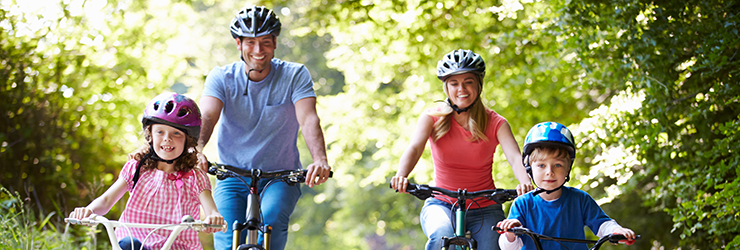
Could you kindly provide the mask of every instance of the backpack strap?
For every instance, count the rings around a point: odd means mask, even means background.
[[[133,181],[132,190],[134,189],[139,179],[140,175],[140,171],[141,167],[146,159],[151,158],[152,155],[151,151],[145,155],[137,164],[135,172],[133,177]]]

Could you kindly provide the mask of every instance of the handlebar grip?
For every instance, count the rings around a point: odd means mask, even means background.
[[[636,235],[634,239],[634,240],[627,240],[627,239],[624,235],[618,234],[610,234],[608,238],[608,241],[611,243],[617,244],[618,243],[624,243],[628,245],[632,245],[635,241],[636,240],[638,240],[642,237],[640,235]]]
[[[417,184],[409,183],[406,188],[406,191],[410,193],[416,191],[416,190],[420,188],[418,188],[419,184]],[[389,188],[393,189],[392,184],[389,183]],[[396,191],[398,191],[397,189]]]
[[[64,219],[65,223],[76,224],[81,224],[81,220],[72,218],[66,218]]]

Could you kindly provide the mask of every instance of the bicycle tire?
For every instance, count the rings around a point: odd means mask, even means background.
[[[243,244],[238,247],[237,250],[264,250],[264,248],[262,246],[254,244]]]

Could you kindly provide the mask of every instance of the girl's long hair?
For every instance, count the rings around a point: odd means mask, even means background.
[[[479,91],[477,100],[473,103],[468,111],[470,115],[469,117],[467,130],[471,132],[471,138],[467,139],[470,141],[476,141],[481,140],[487,143],[488,139],[485,133],[489,122],[489,118],[481,99],[482,93],[482,87],[480,75],[476,74],[479,84]],[[447,133],[450,129],[454,111],[451,107],[449,98],[437,109],[433,109],[428,114],[432,116],[442,117],[434,123],[432,134],[433,141],[436,141]],[[447,84],[445,80],[444,87],[445,95],[449,96],[447,89]]]
[[[175,171],[189,171],[193,169],[198,162],[197,155],[197,142],[194,137],[187,135],[185,142],[185,149],[184,155],[175,161]],[[140,161],[153,149],[151,145],[153,142],[152,138],[151,125],[147,125],[142,132],[145,139],[146,143],[132,153],[135,160]],[[157,167],[157,161],[147,157],[142,164],[141,169],[142,172],[147,170],[156,169]]]

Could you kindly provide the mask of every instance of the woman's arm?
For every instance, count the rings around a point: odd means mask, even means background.
[[[224,225],[225,221],[219,212],[216,206],[214,201],[210,190],[203,190],[199,195],[199,200],[206,216],[206,217],[203,221],[210,224]],[[221,231],[215,228],[210,228],[203,232],[212,233]],[[224,228],[223,232],[226,232]]]
[[[127,185],[126,181],[121,178],[118,178],[105,193],[91,202],[88,206],[84,207],[78,207],[70,214],[69,218],[81,219],[85,218],[93,214],[102,215],[107,214],[112,207],[123,196],[127,190]]]
[[[420,117],[415,130],[412,135],[410,143],[406,150],[404,152],[399,162],[399,169],[396,175],[391,180],[391,187],[401,192],[406,192],[406,187],[408,184],[408,176],[413,170],[424,151],[427,139],[429,138],[433,129],[434,121],[428,114],[423,113]]]
[[[518,195],[521,195],[534,189],[523,165],[521,152],[517,142],[514,138],[509,123],[505,121],[500,127],[497,133],[497,137],[506,158],[514,173],[516,178],[519,182],[517,189]]]

